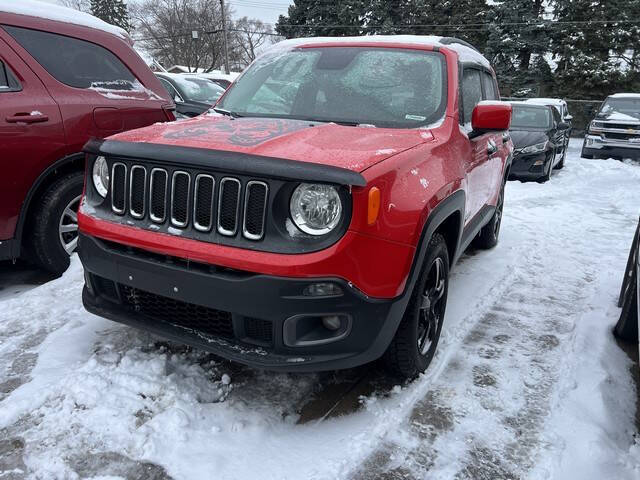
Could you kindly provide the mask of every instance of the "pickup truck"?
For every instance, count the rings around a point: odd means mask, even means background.
[[[450,269],[472,241],[481,249],[497,245],[513,147],[508,133],[512,105],[500,101],[495,74],[488,61],[470,45],[453,38],[410,36],[343,38],[307,38],[280,42],[255,60],[209,112],[193,119],[147,127],[86,144],[86,188],[79,212],[79,254],[85,270],[84,306],[92,313],[216,353],[231,360],[266,369],[290,371],[317,371],[354,367],[383,357],[391,372],[408,380],[426,369],[435,354],[445,314]]]
[[[640,158],[640,94],[628,93],[617,93],[606,98],[594,120],[590,124],[582,147],[582,157],[591,159],[596,158]]]

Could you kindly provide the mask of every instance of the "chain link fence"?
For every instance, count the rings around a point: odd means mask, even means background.
[[[573,116],[572,125],[572,137],[584,137],[585,133],[590,122],[593,120],[601,105],[603,100],[587,100],[565,99],[568,105],[569,113]],[[526,100],[525,98],[503,97],[502,100],[509,101],[521,101]]]

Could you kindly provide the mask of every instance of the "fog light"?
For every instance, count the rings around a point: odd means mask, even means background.
[[[322,322],[323,326],[329,330],[334,331],[339,330],[342,324],[342,321],[340,317],[335,315],[331,315],[333,316],[326,316],[322,318]]]
[[[325,282],[327,283],[315,283],[307,286],[303,291],[303,296],[339,296],[343,294],[342,290],[337,284],[331,283]]]

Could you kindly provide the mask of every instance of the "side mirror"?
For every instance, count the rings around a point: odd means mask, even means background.
[[[173,99],[176,104],[179,104],[184,103],[182,98],[177,94],[175,94]]]
[[[565,117],[565,121],[569,122],[572,121],[573,117],[572,115],[566,115]]]
[[[476,105],[472,113],[472,135],[477,136],[483,133],[491,131],[503,131],[509,129],[511,121],[512,108],[511,103],[495,101],[482,101]]]
[[[570,128],[570,124],[566,122],[560,122],[558,125],[558,129],[561,130],[566,130]]]

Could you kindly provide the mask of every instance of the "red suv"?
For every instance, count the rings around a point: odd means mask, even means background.
[[[173,106],[161,84],[134,50],[126,34],[90,16],[52,5],[43,4],[42,14],[51,18],[34,17],[34,2],[9,2],[0,6],[0,160],[3,169],[0,178],[0,260],[26,257],[55,273],[62,273],[69,264],[69,255],[75,248],[77,241],[77,209],[82,192],[84,164],[83,145],[92,137],[102,138],[126,130],[175,119],[171,110]]]
[[[83,302],[90,312],[217,353],[223,357],[262,368],[303,371],[334,369],[364,364],[383,356],[393,371],[407,379],[426,369],[435,352],[445,312],[450,268],[474,239],[478,248],[491,248],[498,242],[505,184],[514,148],[508,134],[512,106],[500,102],[495,75],[484,56],[457,39],[405,36],[299,40],[282,42],[256,60],[228,90],[211,113],[186,121],[137,130],[87,144],[86,192],[79,216],[79,254],[87,274]]]

